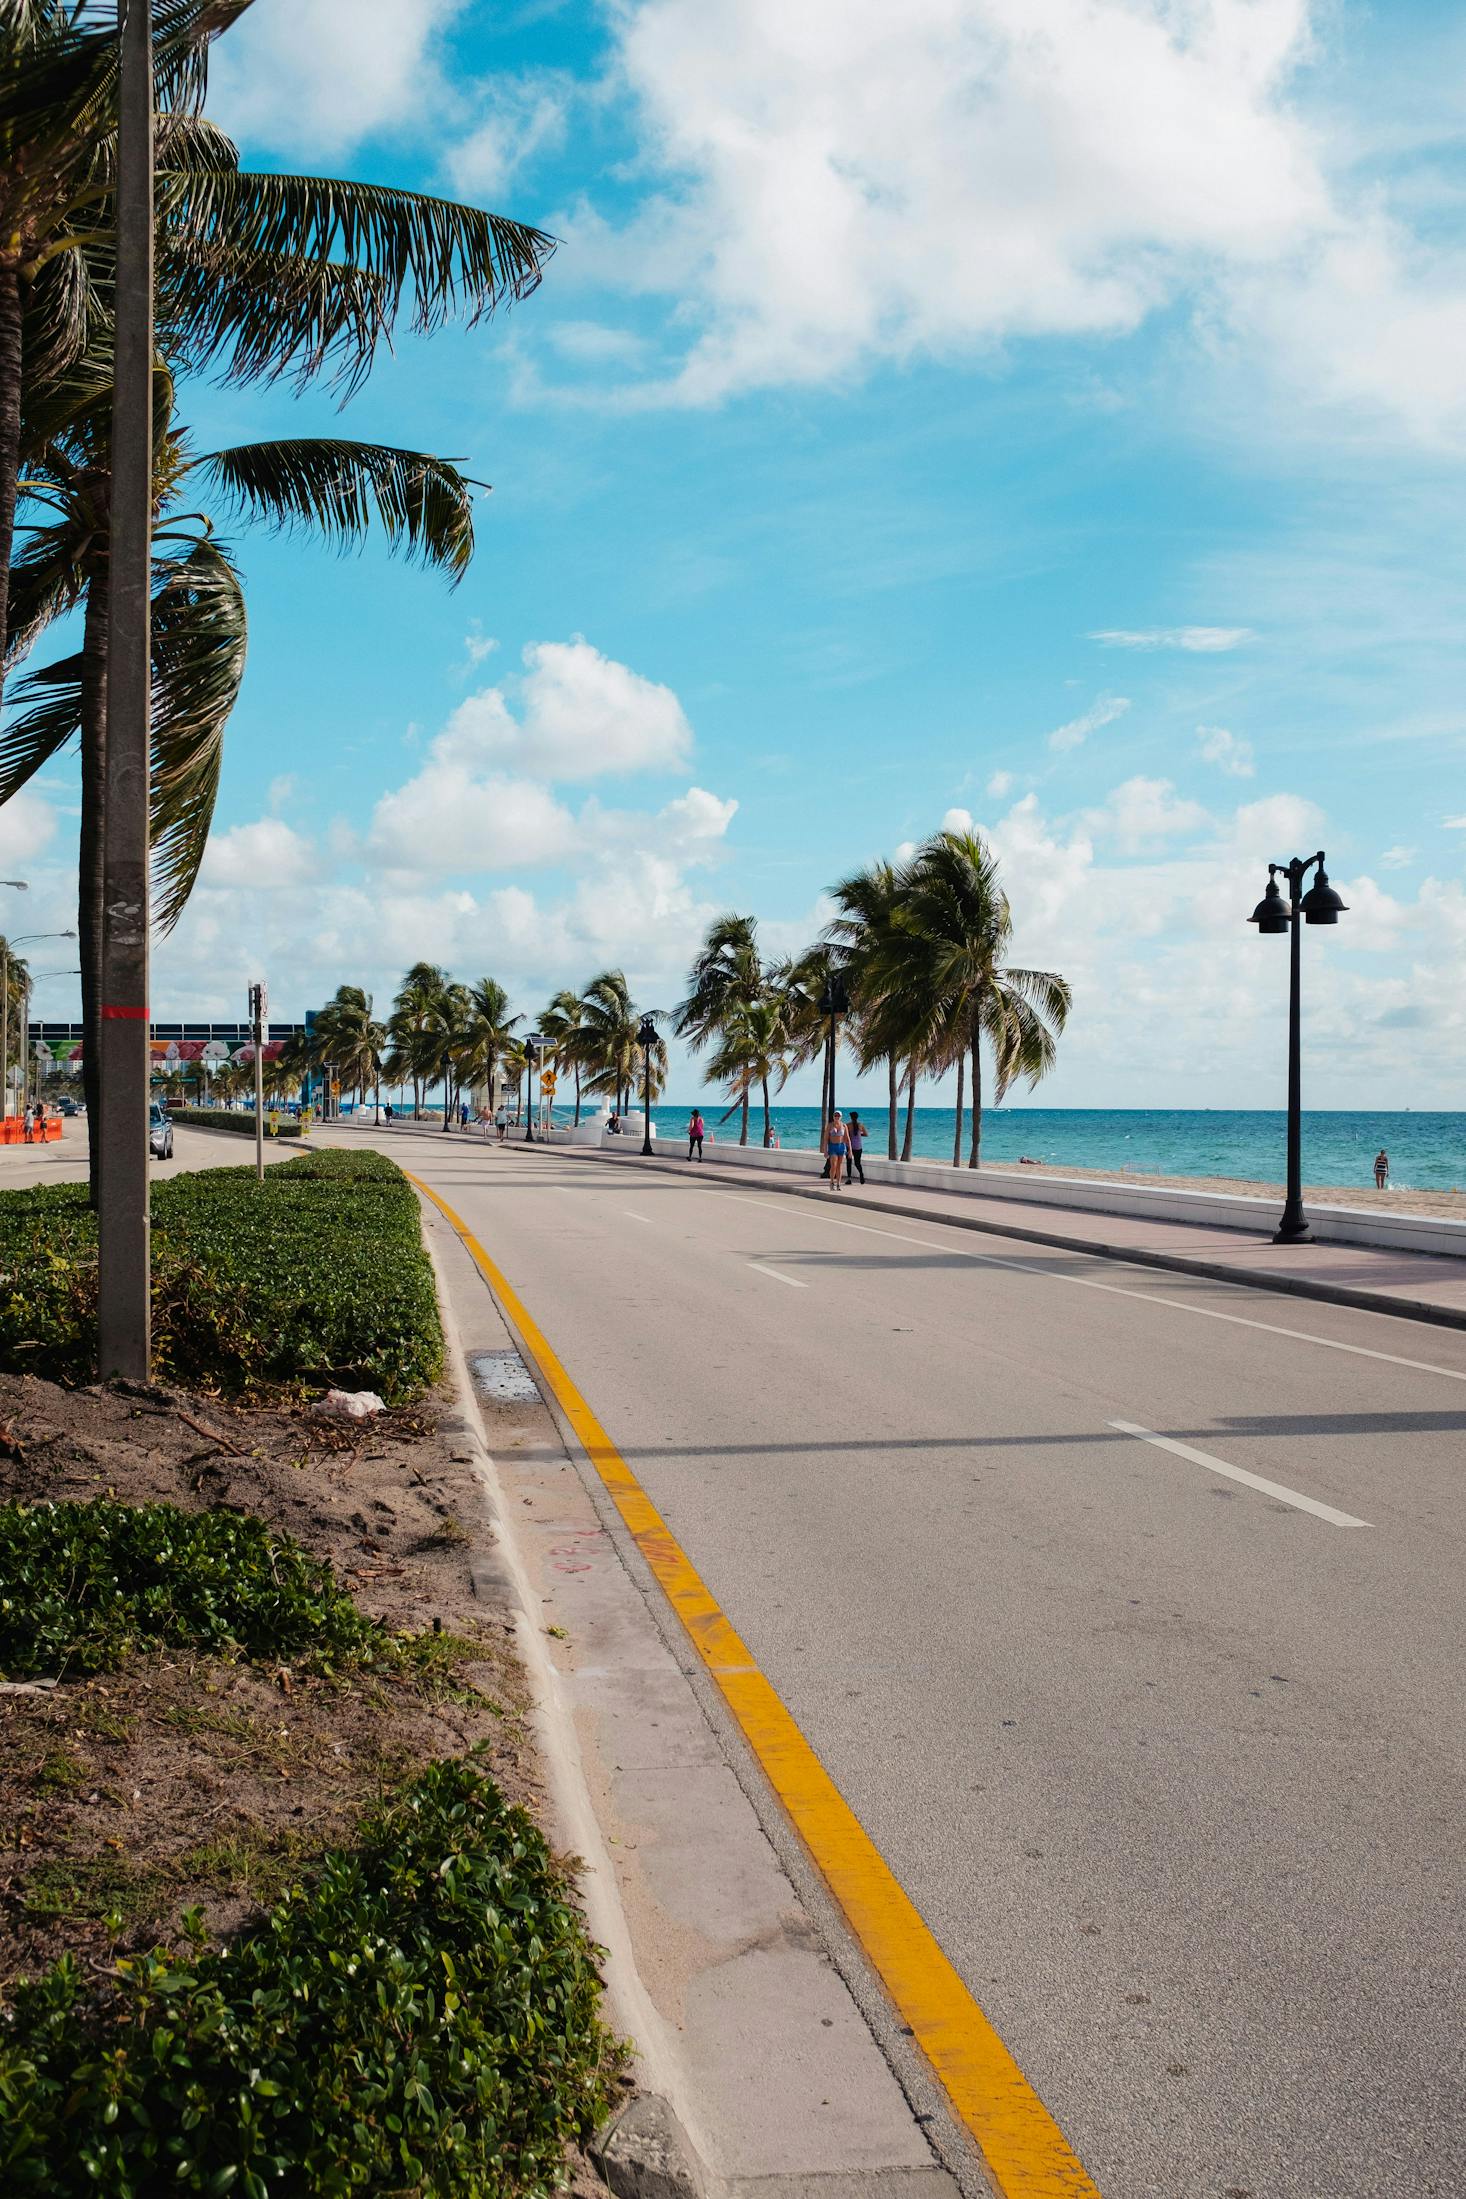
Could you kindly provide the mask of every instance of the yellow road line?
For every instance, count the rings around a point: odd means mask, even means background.
[[[965,2125],[976,2141],[1003,2199],[1099,2199],[1098,2189],[821,1764],[810,1745],[512,1287],[456,1211],[419,1177],[404,1171],[451,1223],[517,1331],[725,1699],[809,1852]]]

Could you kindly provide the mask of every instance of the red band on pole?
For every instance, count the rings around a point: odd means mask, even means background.
[[[108,1019],[148,1020],[149,1010],[144,1006],[104,1006],[100,1010],[101,1018]]]

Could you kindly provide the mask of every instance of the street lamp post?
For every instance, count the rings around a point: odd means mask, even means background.
[[[76,937],[75,930],[68,929],[53,933],[26,935],[0,941],[0,951],[5,958],[0,974],[0,1047],[0,1118],[9,1117],[9,1096],[10,953],[15,946],[52,939]],[[29,980],[22,992],[26,1010],[21,1037],[22,1072],[23,1078],[29,1050],[28,1014]],[[0,885],[18,885],[27,890],[24,882],[0,879]]]
[[[849,1006],[848,989],[843,974],[832,969],[828,975],[818,1003],[820,1010],[829,1020],[829,1068],[821,1135],[822,1144],[827,1124],[835,1111],[835,1090],[839,1018],[847,1013]],[[827,1156],[822,1174],[829,1176],[830,1162]]]
[[[1295,857],[1287,863],[1269,863],[1266,893],[1249,918],[1263,935],[1290,934],[1290,968],[1287,1145],[1287,1184],[1285,1206],[1274,1243],[1304,1243],[1313,1241],[1302,1200],[1301,1131],[1301,922],[1333,926],[1347,906],[1327,879],[1323,849],[1307,859]],[[1302,885],[1310,869],[1317,869],[1314,883],[1305,894]],[[1288,896],[1285,900],[1277,881],[1280,873],[1288,880]]]
[[[643,1092],[644,1110],[644,1127],[641,1151],[644,1156],[652,1157],[653,1149],[650,1115],[651,1101],[651,1053],[658,1036],[655,1019],[649,1014],[642,1018],[637,1035],[637,1042],[643,1050],[644,1062]]]
[[[530,1034],[525,1041],[525,1048],[528,1082],[528,1095],[526,1107],[526,1125],[524,1142],[535,1143],[534,1132],[534,1081],[536,1054],[543,1042],[538,1034]]]

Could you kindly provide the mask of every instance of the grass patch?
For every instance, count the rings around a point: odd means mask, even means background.
[[[24,1905],[29,1918],[108,1922],[115,1930],[141,1918],[156,1916],[164,1886],[159,1873],[135,1867],[120,1859],[63,1859],[41,1862],[30,1874],[25,1884]]]
[[[0,1505],[0,1670],[13,1679],[115,1669],[130,1651],[141,1648],[185,1648],[212,1654],[306,1663],[320,1670],[416,1655],[431,1670],[438,1652],[401,1645],[358,1609],[327,1566],[253,1517],[222,1511],[195,1514],[164,1503],[131,1506],[105,1497],[91,1501]],[[57,1750],[58,1767],[50,1784],[64,1783]]]
[[[152,1192],[154,1363],[161,1379],[238,1394],[308,1385],[375,1389],[393,1405],[421,1395],[442,1372],[442,1335],[432,1271],[423,1246],[416,1197],[397,1165],[377,1153],[319,1149],[272,1166],[259,1184],[249,1168],[223,1168],[172,1177]],[[97,1226],[83,1185],[61,1184],[0,1193],[0,1368],[68,1381],[90,1380],[96,1355]]]
[[[289,1891],[260,1926],[224,1948],[206,1946],[200,1927],[183,1960],[160,1951],[119,1964],[116,1989],[99,2000],[70,1956],[18,1990],[0,2040],[0,2169],[7,2192],[226,2193],[257,2199],[283,2189],[313,2199],[359,2190],[443,2199],[507,2199],[553,2191],[566,2144],[587,2136],[607,2109],[620,2054],[599,2020],[595,1954],[539,1832],[469,1761],[438,1763],[363,1823],[358,1844],[325,1854],[309,1884]]]

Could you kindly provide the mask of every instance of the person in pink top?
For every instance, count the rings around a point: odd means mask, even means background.
[[[703,1159],[703,1145],[705,1133],[704,1119],[699,1109],[693,1109],[688,1126],[688,1137],[689,1141],[688,1160],[692,1160],[695,1154],[699,1164]]]

